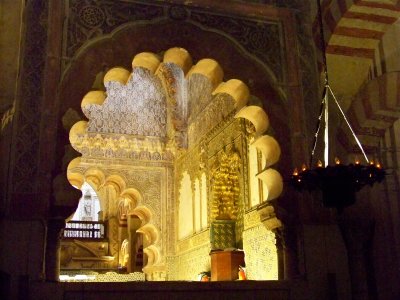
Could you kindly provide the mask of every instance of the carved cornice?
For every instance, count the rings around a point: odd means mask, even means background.
[[[253,210],[247,211],[244,215],[244,230],[247,230],[253,227],[257,226],[261,224],[260,218],[260,214],[259,213],[256,209],[251,209]]]
[[[260,220],[264,225],[266,228],[272,231],[282,227],[282,222],[276,216],[274,207],[270,204],[268,203],[264,203],[257,208],[259,214]]]
[[[172,150],[166,149],[163,139],[155,137],[142,137],[126,135],[92,133],[88,132],[78,136],[73,146],[78,151],[82,153],[83,157],[88,159],[93,158],[99,158],[141,161],[161,161],[172,162],[174,158]]]

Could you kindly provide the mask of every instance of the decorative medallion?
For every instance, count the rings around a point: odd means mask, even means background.
[[[187,19],[190,13],[190,11],[184,7],[182,6],[174,5],[170,7],[168,11],[169,15],[169,16],[172,20],[176,20],[179,21]]]
[[[79,19],[83,24],[84,25],[90,28],[93,27],[97,27],[102,25],[105,20],[105,15],[103,11],[98,7],[93,5],[90,5],[82,7],[78,14],[79,14]]]

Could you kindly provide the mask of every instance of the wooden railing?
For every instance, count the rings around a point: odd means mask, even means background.
[[[63,234],[63,239],[102,239],[106,238],[106,234],[105,225],[103,222],[81,221],[70,221],[66,223],[66,225]]]

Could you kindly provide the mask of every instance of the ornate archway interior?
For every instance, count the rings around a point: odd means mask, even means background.
[[[104,76],[105,92],[100,90],[88,92],[83,98],[81,108],[89,121],[78,121],[70,130],[70,141],[72,146],[83,155],[70,162],[67,175],[72,185],[80,187],[84,181],[90,182],[100,197],[103,218],[107,224],[108,252],[109,260],[93,263],[91,268],[118,268],[122,263],[128,266],[128,273],[136,270],[128,258],[136,255],[134,243],[141,234],[143,251],[146,257],[142,270],[146,275],[147,280],[195,280],[200,272],[210,271],[210,251],[216,249],[238,248],[244,250],[247,275],[248,279],[278,279],[278,261],[273,230],[281,225],[268,201],[278,197],[283,189],[282,176],[273,167],[280,158],[280,146],[272,136],[267,134],[269,126],[268,116],[262,107],[249,104],[250,90],[241,80],[233,79],[223,82],[223,70],[215,60],[206,58],[193,64],[190,54],[183,48],[172,48],[164,52],[162,56],[146,52],[137,54],[132,60],[132,71],[117,67],[110,69]],[[265,201],[268,206],[269,222],[261,222],[257,207]]]

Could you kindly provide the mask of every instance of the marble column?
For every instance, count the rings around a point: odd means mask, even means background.
[[[279,280],[283,280],[285,278],[284,276],[285,272],[284,251],[284,242],[283,237],[280,231],[281,230],[274,230],[275,235],[277,252],[278,262],[278,278]]]
[[[128,273],[130,273],[136,271],[135,269],[136,265],[137,245],[138,235],[136,231],[140,228],[141,224],[141,220],[135,215],[129,215],[128,218],[128,227],[129,249],[129,259],[127,269]]]
[[[55,219],[49,219],[47,223],[46,253],[45,259],[45,263],[46,281],[59,281],[60,269],[60,241],[62,230],[65,226],[65,220],[60,218]]]
[[[288,280],[293,279],[299,276],[298,260],[297,255],[297,236],[294,228],[289,226],[285,226],[279,229],[282,246],[283,272],[283,279]]]
[[[373,249],[373,239],[375,227],[375,220],[368,218],[353,218],[350,216],[343,215],[338,217],[338,224],[340,229],[346,246],[348,258],[350,278],[351,278],[352,300],[374,300],[378,299],[372,253]]]

